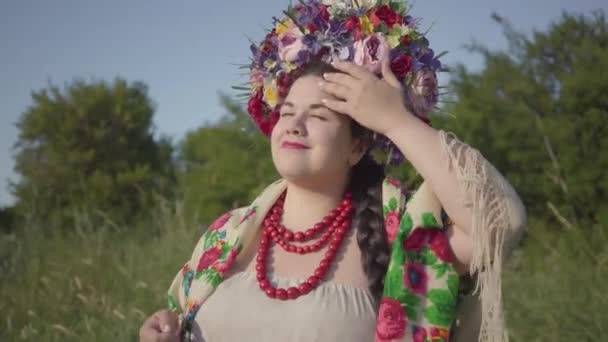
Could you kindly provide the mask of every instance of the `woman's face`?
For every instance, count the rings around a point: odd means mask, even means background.
[[[356,140],[351,135],[351,119],[345,115],[334,112],[323,105],[321,99],[326,98],[332,98],[319,88],[318,83],[322,81],[321,77],[314,75],[308,75],[299,78],[293,84],[280,110],[280,118],[272,131],[271,140],[272,157],[279,174],[285,179],[294,182],[312,184],[322,184],[328,181],[344,179],[352,165],[356,163],[363,154]]]

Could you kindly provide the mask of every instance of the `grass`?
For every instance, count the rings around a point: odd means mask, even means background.
[[[151,213],[149,220],[129,228],[116,226],[110,222],[94,227],[87,221],[88,215],[83,214],[75,228],[41,235],[37,224],[31,223],[21,228],[17,234],[1,236],[0,244],[0,341],[136,341],[139,327],[146,315],[165,307],[165,292],[173,276],[188,257],[201,231],[185,219],[180,208],[165,205]],[[595,341],[608,334],[608,330],[603,323],[608,315],[608,286],[603,279],[608,272],[608,233],[606,227],[576,228],[567,230],[547,227],[540,222],[531,222],[528,235],[504,276],[505,300],[509,325],[514,341]]]
[[[200,232],[194,226],[183,220],[184,215],[179,211],[166,206],[156,212],[149,221],[129,228],[118,228],[110,222],[105,225],[94,227],[86,224],[86,214],[72,233],[58,232],[43,236],[36,233],[42,231],[32,224],[24,227],[15,235],[1,237],[0,242],[0,256],[2,271],[0,277],[0,341],[137,341],[139,327],[146,316],[158,309],[166,306],[166,289],[183,262],[188,258]]]

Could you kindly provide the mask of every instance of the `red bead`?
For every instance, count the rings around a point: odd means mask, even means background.
[[[275,298],[276,296],[276,290],[274,288],[270,287],[265,290],[266,295],[271,298]]]
[[[265,273],[265,265],[261,263],[257,263],[256,266],[256,271],[259,273]]]
[[[304,254],[305,252],[304,248],[299,246],[297,247],[296,248],[296,253],[300,254]]]
[[[320,279],[317,277],[313,275],[314,276],[309,277],[309,280],[308,278],[307,282],[312,288],[316,288],[318,286]]]
[[[256,273],[256,277],[258,281],[259,282],[263,281],[267,278],[266,277],[265,273],[259,272]]]
[[[321,223],[316,223],[311,229],[314,231],[318,231],[322,230],[325,226]]]
[[[271,288],[270,284],[267,280],[263,280],[259,282],[258,283],[261,290],[265,291],[269,288]]]
[[[324,278],[325,274],[324,270],[319,268],[318,268],[314,271],[313,275],[319,278],[319,279]]]
[[[287,289],[287,294],[289,299],[295,299],[299,297],[300,295],[300,291],[298,288],[294,287],[291,287]]]
[[[285,231],[283,234],[283,236],[286,240],[291,241],[292,241],[294,237],[293,233],[289,231]]]
[[[277,289],[276,290],[276,298],[280,299],[281,300],[286,300],[288,298],[287,291],[285,289],[279,288]]]
[[[296,241],[301,242],[305,240],[305,234],[301,232],[296,232],[294,235],[295,242]]]
[[[305,237],[308,239],[310,239],[314,237],[315,232],[313,231],[306,231],[305,233]]]
[[[300,283],[299,289],[302,295],[303,294],[308,294],[312,289],[310,285],[306,282],[305,282],[301,284]]]

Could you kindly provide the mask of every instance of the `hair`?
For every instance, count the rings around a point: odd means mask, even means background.
[[[352,167],[349,187],[353,195],[354,215],[352,223],[356,231],[356,239],[361,252],[361,260],[364,271],[368,279],[369,290],[378,301],[381,297],[384,285],[384,280],[388,267],[390,256],[390,248],[385,228],[382,206],[382,183],[385,176],[384,167],[373,159],[368,151],[357,164]],[[339,72],[330,65],[322,62],[317,61],[310,63],[307,67],[293,75],[293,79],[310,75],[321,75],[328,72]],[[358,139],[368,147],[372,142],[372,132],[351,119],[351,131],[353,138]]]

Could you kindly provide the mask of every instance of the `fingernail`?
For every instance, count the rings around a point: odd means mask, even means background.
[[[323,73],[322,77],[325,79],[328,79],[326,78],[330,75],[327,73]]]
[[[168,333],[170,330],[170,328],[168,324],[164,324],[162,327],[162,331],[165,333]]]
[[[324,82],[320,81],[322,82],[318,82],[318,86],[321,87],[325,86],[324,85]]]

